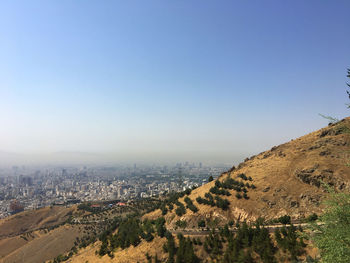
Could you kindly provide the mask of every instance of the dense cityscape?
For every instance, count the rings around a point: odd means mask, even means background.
[[[102,201],[115,200],[126,201],[160,195],[175,191],[181,191],[194,186],[199,186],[205,183],[210,176],[216,177],[230,168],[224,165],[210,166],[201,165],[203,163],[193,163],[185,162],[170,166],[152,165],[141,165],[101,167],[55,167],[43,168],[19,166],[14,166],[8,169],[2,169],[0,179],[0,218],[4,218],[14,213],[24,210],[36,209],[42,207],[53,205],[66,205],[90,201]]]

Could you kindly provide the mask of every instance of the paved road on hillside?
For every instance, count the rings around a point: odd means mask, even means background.
[[[167,229],[173,234],[180,234],[180,233],[187,236],[202,236],[209,235],[211,231],[204,229],[176,229],[178,230],[172,229]],[[271,225],[263,226],[269,230],[269,232],[274,232],[275,229],[291,226],[290,224],[285,225],[281,224],[277,224],[275,225]],[[303,227],[310,225],[307,223],[296,223],[298,224],[293,224],[293,226],[298,227],[300,226]],[[237,232],[238,229],[236,228],[229,228],[230,231]],[[215,229],[215,232],[219,232],[220,231],[219,229]]]

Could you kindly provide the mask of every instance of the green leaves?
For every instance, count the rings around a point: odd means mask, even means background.
[[[331,263],[335,262],[340,263],[350,262],[350,193],[339,193],[331,192],[331,196],[325,203],[327,207],[324,214],[322,215],[317,223],[312,224],[313,233],[310,237],[314,242],[316,246],[320,249],[320,253],[323,263]]]

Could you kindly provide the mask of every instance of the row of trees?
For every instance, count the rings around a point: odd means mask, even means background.
[[[168,211],[172,211],[174,207],[175,203],[177,205],[179,209],[175,211],[178,215],[182,215],[186,213],[186,209],[183,206],[178,200],[178,199],[183,197],[186,195],[190,195],[192,190],[196,188],[197,187],[192,187],[192,189],[189,189],[189,188],[182,192],[174,193],[170,193],[166,199],[162,201],[162,202],[159,207],[161,209],[162,213],[163,216],[167,214]],[[191,208],[187,208],[191,209],[193,212],[192,207],[195,211],[196,210],[192,205]]]
[[[178,247],[176,244],[175,239],[170,232],[166,232],[165,236],[167,240],[163,247],[164,252],[168,253],[167,263],[196,262],[201,262],[195,253],[195,247],[203,247],[212,262],[234,263],[241,262],[253,263],[254,262],[274,263],[278,261],[276,253],[279,249],[293,261],[298,261],[300,256],[305,254],[305,245],[301,233],[302,229],[298,229],[292,225],[275,231],[274,237],[270,235],[269,230],[263,226],[263,222],[260,218],[255,225],[249,225],[245,223],[240,224],[236,223],[237,229],[235,232],[231,231],[228,224],[218,231],[212,230],[208,236],[202,241],[198,238],[191,239],[183,237],[180,233],[177,237],[178,241]]]
[[[166,232],[165,224],[165,220],[162,216],[156,220],[144,220],[142,223],[136,214],[123,219],[119,219],[117,222],[117,228],[118,230],[116,234],[113,234],[113,228],[106,231],[99,237],[102,242],[100,249],[97,253],[101,256],[107,254],[113,258],[113,251],[119,247],[124,249],[132,245],[136,246],[140,243],[142,238],[148,242],[152,241],[155,235],[162,237],[164,237]]]
[[[297,260],[299,256],[305,253],[304,249],[305,245],[298,229],[295,226],[285,227],[280,231],[276,231],[274,239],[277,240],[277,246],[274,245],[274,241],[269,233],[268,229],[261,225],[262,221],[260,220],[253,226],[249,226],[245,223],[241,224],[237,224],[238,229],[235,233],[229,230],[229,226],[227,225],[218,232],[212,231],[205,239],[203,246],[205,250],[210,256],[214,260],[226,263],[241,262],[257,262],[272,263],[277,261],[275,254],[280,248],[289,255],[290,260]]]
[[[186,209],[183,203],[182,203],[177,200],[175,203],[177,207],[175,211],[175,213],[179,216],[181,216],[185,214],[186,213]]]
[[[164,252],[168,253],[168,263],[185,263],[198,262],[201,260],[196,256],[194,246],[204,247],[203,248],[213,260],[220,260],[220,262],[256,262],[257,259],[260,262],[269,263],[276,262],[275,254],[278,249],[282,249],[285,253],[289,253],[291,259],[297,260],[300,255],[304,254],[305,243],[297,231],[301,230],[293,226],[285,227],[280,230],[275,230],[275,239],[277,243],[276,248],[268,229],[263,227],[263,221],[259,219],[254,226],[249,226],[245,223],[240,224],[236,224],[237,230],[234,232],[230,230],[228,224],[223,227],[219,232],[213,231],[207,236],[203,242],[199,239],[184,238],[181,234],[177,236],[178,241],[176,246],[175,237],[165,229],[165,219],[162,217],[155,220],[148,220],[140,221],[137,216],[129,216],[131,217],[116,220],[114,226],[119,230],[114,235],[112,228],[105,231],[100,237],[102,244],[98,253],[102,256],[106,254],[113,257],[113,250],[118,247],[123,249],[132,245],[136,246],[144,239],[149,242],[153,240],[154,236],[166,237],[167,241],[163,247]],[[205,221],[197,223],[204,227]],[[152,262],[152,257],[148,255],[149,262]],[[154,262],[159,262],[156,256]],[[179,222],[182,228],[183,221]],[[230,226],[234,225],[233,220]]]
[[[163,247],[164,252],[168,253],[168,258],[167,263],[198,263],[201,261],[200,260],[196,255],[194,251],[194,245],[191,239],[190,238],[186,238],[181,234],[180,233],[177,237],[178,241],[178,246],[176,246],[175,240],[171,233],[167,231],[166,239],[167,237],[167,241],[166,243]]]
[[[205,198],[199,197],[196,198],[196,200],[199,204],[203,204],[212,206],[216,206],[221,209],[226,210],[228,209],[230,204],[228,200],[226,199],[224,199],[216,195],[214,198],[210,193],[206,193],[205,196]]]
[[[185,203],[187,204],[187,208],[191,210],[191,211],[195,213],[198,212],[198,208],[194,205],[191,199],[187,196],[184,198]]]

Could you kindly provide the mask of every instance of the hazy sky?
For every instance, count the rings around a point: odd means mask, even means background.
[[[325,126],[328,122],[317,115],[321,113],[341,118],[350,114],[346,107],[346,68],[350,66],[350,1],[313,1],[309,0],[271,1],[211,1],[171,0],[107,1],[68,0],[46,1],[19,1],[9,0],[0,2],[0,151],[42,153],[59,151],[101,153],[119,153],[155,156],[203,155],[227,161],[239,156],[252,154]]]

